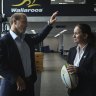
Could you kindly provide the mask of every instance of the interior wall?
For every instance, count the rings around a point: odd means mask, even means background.
[[[75,45],[73,41],[72,35],[74,34],[63,34],[63,40],[64,46],[64,50],[68,50]]]
[[[63,40],[63,35],[60,35],[58,38],[58,43],[59,41],[58,48],[58,52],[62,51],[60,50],[63,49],[64,45]]]
[[[60,22],[55,24],[60,25],[64,25],[67,30],[68,28],[68,31],[63,34],[63,38],[61,35],[57,38],[54,38],[54,34],[55,35],[62,30],[64,29],[62,28],[56,28],[56,26],[54,26],[49,35],[51,36],[47,36],[43,43],[44,43],[44,46],[48,46],[49,45],[51,50],[57,51],[61,51],[60,50],[62,47],[62,45],[64,50],[69,50],[70,48],[70,47],[74,46],[73,37],[72,39],[73,31],[74,26],[79,22],[74,22],[73,24],[72,22],[66,23]],[[46,21],[45,23],[43,23],[37,22],[39,23],[33,22],[35,23],[28,23],[28,26],[27,33],[33,34],[32,33],[30,30],[35,29],[36,32],[38,33],[43,29],[45,25],[47,25]],[[86,23],[90,25],[92,29],[92,31],[95,31],[96,29],[95,25],[96,27],[96,22],[80,22],[82,23]]]
[[[58,51],[58,39],[53,37],[49,37],[45,38],[43,42],[43,46],[49,46],[50,48],[50,50]]]

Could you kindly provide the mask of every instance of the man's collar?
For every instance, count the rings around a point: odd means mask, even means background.
[[[15,40],[15,39],[19,36],[14,33],[16,32],[14,32],[11,30],[10,29],[10,33],[13,39]]]
[[[21,38],[19,39],[24,40],[25,36],[25,34],[21,34],[23,35],[21,37],[16,34],[16,33],[11,30],[10,29],[10,33],[13,39],[15,40],[17,38]]]

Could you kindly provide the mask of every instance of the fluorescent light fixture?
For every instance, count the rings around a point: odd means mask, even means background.
[[[58,3],[61,4],[69,4],[67,3]]]
[[[53,37],[57,37],[61,34],[58,34]]]
[[[56,0],[52,0],[50,1],[54,1]]]
[[[33,34],[36,34],[36,31],[35,30],[31,30]]]
[[[63,30],[54,36],[55,37],[57,37],[67,31],[67,29],[65,29]]]
[[[65,0],[65,2],[74,2],[74,0]]]
[[[64,33],[64,32],[68,30],[65,29],[61,31],[60,34]]]

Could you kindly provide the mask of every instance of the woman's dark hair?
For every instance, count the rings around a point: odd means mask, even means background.
[[[91,31],[91,27],[87,24],[79,24],[75,26],[78,26],[80,28],[81,32],[88,35],[87,40],[88,43],[92,45],[96,44],[95,43],[95,36],[93,32]]]

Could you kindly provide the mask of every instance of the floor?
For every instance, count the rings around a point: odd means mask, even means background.
[[[40,95],[36,95],[39,96],[68,96],[66,87],[64,85],[61,79],[60,72],[62,67],[64,63],[65,63],[67,62],[63,59],[65,58],[62,58],[60,54],[56,53],[44,53],[44,58],[43,62],[44,66],[44,70],[41,74],[41,81],[39,79],[39,82],[41,82],[40,88]],[[38,75],[39,77],[40,79],[40,74]],[[38,93],[37,91],[36,93]]]
[[[44,57],[43,61],[44,67],[44,71],[40,73],[37,74],[38,78],[35,86],[35,93],[36,95],[34,96],[68,96],[66,87],[64,85],[61,79],[60,72],[63,65],[64,64],[67,62],[63,59],[65,58],[62,58],[60,54],[56,53],[44,53]]]

